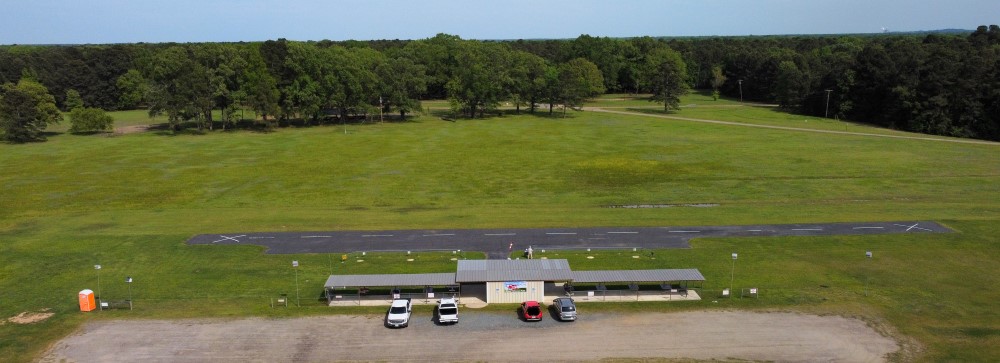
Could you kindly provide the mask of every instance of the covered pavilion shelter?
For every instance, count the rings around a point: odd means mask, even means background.
[[[325,292],[328,302],[332,305],[338,301],[349,301],[353,304],[364,305],[365,300],[376,305],[388,300],[400,297],[414,297],[421,298],[432,297],[436,288],[448,295],[460,296],[460,287],[455,280],[455,273],[424,273],[422,274],[379,274],[357,275],[330,275],[325,284]]]
[[[440,295],[461,297],[464,303],[479,300],[481,304],[498,303],[518,303],[529,300],[546,301],[562,296],[582,296],[582,301],[601,301],[701,299],[696,293],[688,294],[688,283],[705,281],[701,273],[694,269],[572,271],[566,259],[519,259],[515,260],[458,260],[456,273],[341,275],[331,275],[325,283],[325,292],[329,305],[383,305],[395,298],[411,298],[414,303],[433,303]],[[628,287],[607,289],[607,285]],[[580,287],[581,291],[573,292],[576,286]]]
[[[688,298],[688,292],[689,284],[693,282],[704,282],[704,276],[696,269],[656,269],[652,270],[609,270],[587,271],[574,271],[572,285],[566,285],[565,291],[576,294],[577,286],[585,288],[578,293],[585,294],[587,298],[617,296],[630,298],[634,295],[637,299],[642,300],[641,295],[652,296],[662,295],[671,300],[675,295],[679,298]],[[626,285],[628,289],[609,290],[606,285]]]

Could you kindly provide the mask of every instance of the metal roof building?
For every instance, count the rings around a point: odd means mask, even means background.
[[[696,269],[658,269],[656,270],[610,270],[588,271],[576,271],[572,272],[572,281],[582,283],[632,282],[660,282],[683,281],[705,281],[703,275]]]
[[[585,283],[630,282],[705,281],[704,276],[696,269],[617,270],[581,271],[572,271],[566,259],[533,259],[529,260],[459,260],[456,273],[395,274],[347,275],[330,275],[325,284],[326,288],[341,288],[355,286],[375,286],[382,287],[405,286],[441,286],[465,283],[492,282],[522,280],[545,281],[561,281]]]
[[[440,286],[455,285],[456,273],[429,273],[427,274],[382,274],[360,275],[330,275],[325,284],[326,288],[340,288],[364,286],[375,287],[418,286]]]
[[[455,280],[460,283],[479,282],[490,282],[520,280],[551,281],[571,281],[573,276],[567,260],[563,259],[526,259],[522,260],[459,260]]]
[[[618,270],[584,271],[572,271],[566,259],[520,259],[516,260],[458,260],[456,273],[398,274],[341,275],[330,275],[325,284],[328,299],[340,299],[342,295],[333,292],[339,289],[378,287],[426,287],[425,292],[430,293],[433,287],[446,286],[452,291],[479,286],[475,289],[484,294],[483,299],[488,303],[510,303],[531,300],[542,300],[545,295],[546,285],[550,287],[556,283],[595,283],[603,287],[603,283],[658,283],[704,281],[704,276],[696,269]]]

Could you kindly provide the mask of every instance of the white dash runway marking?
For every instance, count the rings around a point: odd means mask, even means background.
[[[681,230],[677,231],[667,231],[670,233],[699,233],[702,231],[692,231]]]
[[[453,236],[456,234],[425,234],[421,236],[427,237],[438,236]]]
[[[394,235],[388,234],[376,234],[372,235],[362,235],[362,237],[391,237]]]
[[[302,236],[299,238],[330,238],[333,236]]]
[[[548,232],[547,235],[575,235],[578,233],[572,232]]]
[[[857,230],[860,229],[884,229],[884,227],[854,227],[853,229]]]
[[[515,233],[495,233],[491,234],[484,234],[484,236],[513,236],[517,234]]]
[[[273,239],[276,237],[263,236],[259,236],[261,237],[250,237],[250,239]]]
[[[801,228],[797,229],[790,229],[793,231],[821,231],[824,229],[820,228]]]
[[[762,232],[762,230],[757,229],[754,229],[750,230],[746,230],[749,232]]]
[[[615,231],[613,232],[608,232],[606,233],[613,234],[637,234],[640,232],[628,231]]]

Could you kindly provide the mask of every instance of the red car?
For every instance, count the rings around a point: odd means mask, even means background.
[[[542,320],[543,314],[543,309],[537,301],[526,301],[521,304],[521,310],[523,318],[527,321],[538,321]]]

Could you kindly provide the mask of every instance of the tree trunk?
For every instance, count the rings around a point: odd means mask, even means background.
[[[212,111],[211,107],[207,110],[206,114],[206,118],[208,126],[208,128],[210,131],[214,129],[214,127]],[[223,119],[224,117],[224,109],[222,110],[223,114]]]

